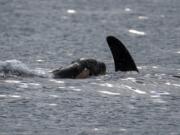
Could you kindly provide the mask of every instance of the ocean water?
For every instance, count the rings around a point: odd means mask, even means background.
[[[180,19],[179,15],[180,11],[180,1],[178,0],[117,0],[65,0],[30,0],[0,0],[0,71],[10,62],[10,68],[14,68],[24,72],[20,75],[13,75],[5,78],[2,72],[0,72],[0,134],[3,135],[73,135],[157,135],[180,135],[180,44]],[[73,60],[81,57],[94,58],[105,62],[107,66],[108,71],[105,76],[92,77],[87,79],[53,79],[50,77],[41,77],[46,73],[48,73],[55,68],[67,65]],[[140,72],[139,74],[131,72],[130,73],[114,72],[113,59],[105,39],[109,35],[113,35],[117,37],[124,43],[131,53],[137,65]],[[25,73],[29,73],[23,76],[21,75]]]

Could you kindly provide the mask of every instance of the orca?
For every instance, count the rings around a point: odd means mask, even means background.
[[[53,70],[52,72],[53,74],[53,78],[73,78],[71,79],[80,78],[86,78],[91,76],[104,75],[106,72],[106,67],[104,63],[96,60],[94,59],[81,58],[79,59],[74,61],[69,65],[65,67]]]
[[[16,60],[14,60],[0,61],[0,77],[1,75],[5,77],[9,75],[22,76],[36,76],[41,77],[62,78],[76,79],[81,78],[87,78],[92,76],[105,75],[106,73],[106,67],[105,63],[91,58],[81,58],[72,62],[68,65],[64,67],[56,69],[55,69],[49,74],[47,74],[43,72],[39,72],[30,68],[20,61]],[[106,39],[114,60],[115,71],[123,71],[121,72],[134,71],[139,72],[135,63],[132,57],[127,49],[124,45],[120,40],[113,36],[108,36]]]
[[[72,78],[70,79],[86,78],[92,76],[104,75],[106,72],[106,66],[104,62],[98,61],[94,59],[82,58],[79,59],[74,61],[69,65],[65,67],[56,69],[52,71],[53,77],[54,78]],[[125,72],[130,71],[134,71],[139,72],[135,63],[132,57],[129,52],[125,46],[120,40],[113,36],[108,36],[106,39],[111,52],[114,60],[115,70],[116,72],[119,71]]]

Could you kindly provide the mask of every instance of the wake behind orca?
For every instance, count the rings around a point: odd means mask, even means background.
[[[51,75],[46,74],[37,72],[36,70],[32,70],[25,65],[25,64],[19,61],[15,60],[11,60],[2,62],[1,60],[0,64],[0,73],[2,73],[5,77],[9,74],[20,76],[36,76],[43,77],[62,78],[67,78],[74,79],[83,78],[87,78],[93,76],[103,75],[106,74],[106,66],[104,62],[98,61],[94,59],[81,58],[79,59],[74,61],[69,65],[68,66],[56,69],[51,72]],[[132,57],[127,49],[122,42],[115,37],[113,36],[108,36],[106,39],[111,52],[114,60],[115,70],[116,72],[119,71],[125,72],[130,71],[134,71],[139,72],[135,63]]]
[[[20,61],[15,59],[12,60],[0,61],[0,77],[6,78],[7,77],[15,76],[30,77],[38,76],[39,77],[47,77],[49,76],[47,72],[46,74],[45,71],[29,68],[27,65]]]

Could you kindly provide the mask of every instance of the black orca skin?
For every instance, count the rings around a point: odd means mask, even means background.
[[[108,36],[106,39],[112,54],[113,55],[115,67],[115,71],[124,71],[122,72],[129,71],[135,71],[139,72],[135,63],[132,57],[127,49],[122,42],[115,37],[113,36]]]

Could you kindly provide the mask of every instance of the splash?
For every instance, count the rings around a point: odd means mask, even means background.
[[[12,60],[0,61],[0,74],[1,78],[3,75],[3,77],[14,76],[21,76],[28,77],[32,76],[47,77],[49,76],[45,71],[37,69],[38,70],[34,69],[34,70],[28,67],[27,65],[20,61],[15,59]]]

